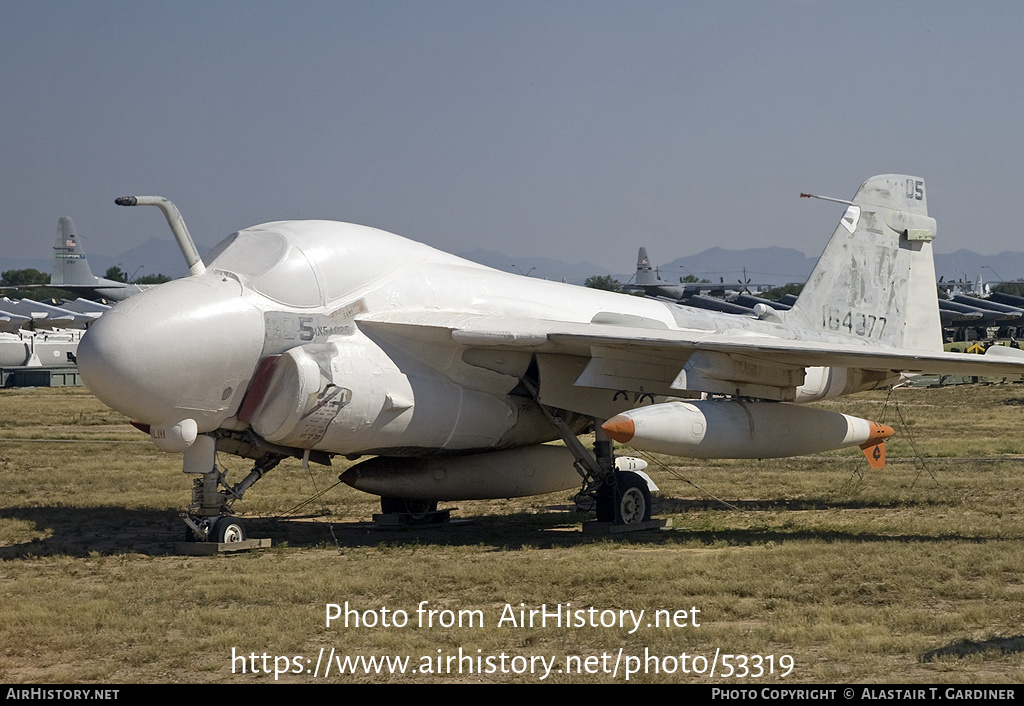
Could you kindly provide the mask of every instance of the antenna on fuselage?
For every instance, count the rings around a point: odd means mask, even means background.
[[[185,259],[191,275],[197,275],[205,273],[205,267],[179,211],[171,201],[163,197],[155,196],[128,196],[115,199],[116,204],[122,206],[133,206],[142,205],[155,206],[162,211]]]

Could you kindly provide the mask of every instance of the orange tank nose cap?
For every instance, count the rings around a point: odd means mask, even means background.
[[[632,440],[635,433],[635,425],[632,419],[621,415],[616,415],[601,425],[601,429],[612,439],[621,443],[627,443]]]

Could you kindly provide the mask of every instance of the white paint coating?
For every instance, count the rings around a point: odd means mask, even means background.
[[[553,427],[523,390],[521,378],[536,375],[541,402],[569,413],[601,419],[670,398],[708,393],[781,401],[808,401],[886,385],[899,379],[900,371],[1011,375],[1024,370],[1020,359],[947,354],[941,351],[930,242],[921,233],[936,231],[927,213],[923,179],[885,174],[862,184],[796,305],[765,318],[719,314],[646,299],[527,278],[486,268],[395,235],[363,226],[325,221],[281,221],[239,231],[213,250],[204,272],[153,288],[114,307],[86,333],[78,350],[83,380],[103,402],[142,422],[166,428],[194,419],[199,435],[247,428],[280,446],[338,454],[428,458],[530,447],[556,437]],[[693,406],[698,412],[657,432],[674,451],[722,457],[786,455],[859,442],[858,420],[765,401],[745,407],[737,403]],[[456,464],[467,477],[447,490],[451,494],[515,486],[524,469],[465,460]],[[408,473],[436,479],[439,466],[417,470],[407,464]],[[206,463],[206,446],[190,454],[192,469]],[[260,363],[272,357],[262,378],[252,382]],[[244,399],[248,415],[237,418]],[[473,474],[508,475],[498,480]]]

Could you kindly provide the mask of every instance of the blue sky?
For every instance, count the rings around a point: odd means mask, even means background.
[[[938,251],[967,247],[984,254],[1024,249],[1015,210],[1022,195],[1023,3],[843,2],[788,0],[697,2],[421,1],[325,2],[83,2],[0,0],[0,270],[5,257],[48,257],[58,215],[72,216],[89,251],[114,255],[169,231],[157,210],[116,208],[112,199],[123,194],[159,194],[176,201],[197,241],[210,245],[248,224],[288,218],[327,218],[374,225],[452,252],[477,248],[598,263],[613,271],[630,270],[639,244],[660,262],[715,246],[735,249],[776,245],[819,254],[843,207],[797,199],[801,190],[847,198],[872,174],[898,172],[926,178],[930,211],[939,221]]]

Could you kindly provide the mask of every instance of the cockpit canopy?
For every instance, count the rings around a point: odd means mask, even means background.
[[[396,235],[368,227],[332,221],[280,221],[247,228],[229,236],[211,250],[204,259],[208,269],[231,273],[246,286],[277,302],[293,307],[313,307],[349,300],[360,291],[384,276],[393,276],[407,266],[413,266],[427,259],[457,259]]]
[[[282,304],[299,307],[312,307],[322,305],[323,299],[315,269],[301,249],[289,244],[282,234],[272,231],[251,229],[235,233],[226,238],[208,253],[208,268],[236,274],[242,282],[267,297]]]

